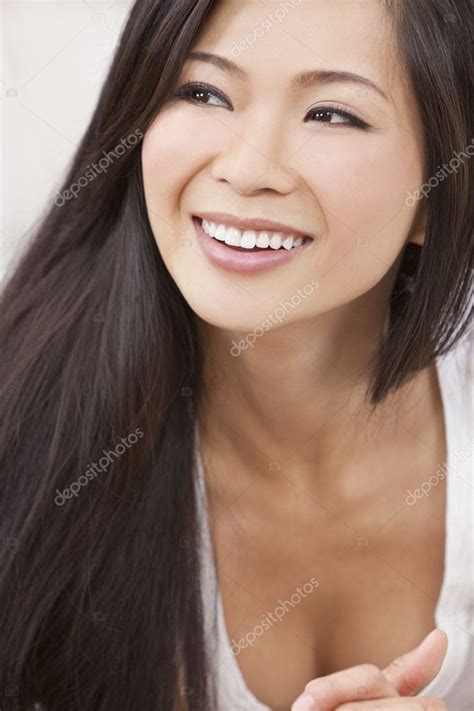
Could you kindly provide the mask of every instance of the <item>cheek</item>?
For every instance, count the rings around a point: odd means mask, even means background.
[[[310,184],[312,191],[317,197],[327,222],[328,228],[326,245],[335,251],[334,257],[338,258],[351,247],[359,245],[369,246],[385,255],[387,261],[391,261],[403,247],[414,217],[416,209],[407,198],[417,189],[422,181],[422,159],[414,139],[406,133],[400,131],[390,137],[386,134],[360,136],[359,140],[344,141],[340,139],[331,146],[326,145],[318,156],[317,147],[312,160],[318,165],[317,175],[312,167],[305,169],[315,177]],[[318,160],[313,159],[316,153]]]
[[[211,149],[213,138],[209,125],[201,121],[199,125],[199,141],[196,140],[196,123],[193,119],[192,113],[179,108],[163,109],[146,134],[143,142],[142,157],[143,177],[147,204],[154,205],[160,204],[166,213],[174,208],[186,186],[205,164],[206,157]]]

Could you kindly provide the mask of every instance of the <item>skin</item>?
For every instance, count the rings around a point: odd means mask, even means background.
[[[425,481],[446,458],[442,405],[435,367],[427,368],[398,392],[390,395],[371,417],[364,396],[370,376],[370,359],[387,326],[388,300],[407,241],[424,244],[424,212],[404,202],[423,182],[422,130],[415,99],[409,88],[381,1],[312,0],[298,4],[250,47],[236,55],[231,52],[279,7],[273,2],[224,0],[214,7],[192,48],[226,57],[248,73],[245,80],[203,61],[186,61],[175,92],[144,136],[142,159],[146,206],[157,246],[174,281],[197,316],[204,352],[204,397],[200,405],[199,422],[212,534],[229,639],[241,639],[271,610],[314,575],[320,587],[236,657],[247,685],[259,700],[277,711],[287,710],[310,681],[366,663],[381,669],[420,643],[434,627],[434,613],[443,576],[445,489],[442,481],[421,505],[406,506],[405,494]],[[311,247],[299,257],[267,273],[244,275],[222,271],[208,262],[199,248],[190,216],[201,211],[223,211],[239,216],[275,219],[317,236]],[[242,339],[313,279],[320,285],[268,332],[237,357],[231,356],[232,343]],[[361,83],[332,81],[298,89],[290,88],[291,77],[309,69],[351,71],[372,80],[387,97]],[[340,115],[304,122],[310,110],[334,103],[370,124],[368,132],[346,124]],[[384,698],[377,698],[377,709],[425,708],[392,685]],[[225,96],[208,95],[199,103],[177,97],[185,82],[204,82]],[[429,645],[421,664],[426,684],[438,671],[444,654],[439,641]],[[353,698],[332,702],[331,709],[371,709],[355,690]]]
[[[443,702],[429,697],[413,698],[413,696],[429,682],[439,669],[447,650],[447,636],[440,630],[433,630],[415,649],[394,660],[382,671],[373,665],[362,665],[315,680],[306,685],[305,691],[292,706],[291,711],[330,711],[336,707],[339,711],[375,711],[379,708],[395,709],[425,709],[438,711],[447,708]]]

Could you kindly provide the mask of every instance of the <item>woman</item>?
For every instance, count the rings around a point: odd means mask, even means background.
[[[472,520],[468,314],[472,264],[472,11],[469,0],[256,3],[245,0],[142,0],[133,7],[96,110],[62,188],[4,292],[2,325],[1,626],[2,709],[207,711],[429,709],[464,711],[473,705],[468,656],[472,654],[472,578],[467,567]]]

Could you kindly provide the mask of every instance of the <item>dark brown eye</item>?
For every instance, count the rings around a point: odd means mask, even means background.
[[[334,126],[352,126],[363,130],[367,130],[370,128],[368,124],[349,112],[340,109],[335,107],[325,106],[327,107],[318,107],[310,111],[305,122],[309,120]]]
[[[206,100],[213,97],[228,106],[228,102],[224,96],[214,88],[210,86],[198,83],[191,83],[183,86],[179,89],[176,95],[178,98],[182,98],[198,104],[221,106],[221,103],[212,103]]]

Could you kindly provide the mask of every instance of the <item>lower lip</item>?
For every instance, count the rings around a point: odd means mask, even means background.
[[[312,245],[312,240],[290,250],[281,249],[277,250],[261,250],[255,251],[232,247],[208,235],[202,228],[200,219],[194,216],[192,218],[195,227],[198,243],[202,251],[212,264],[227,271],[251,274],[259,272],[266,271],[288,262]]]

